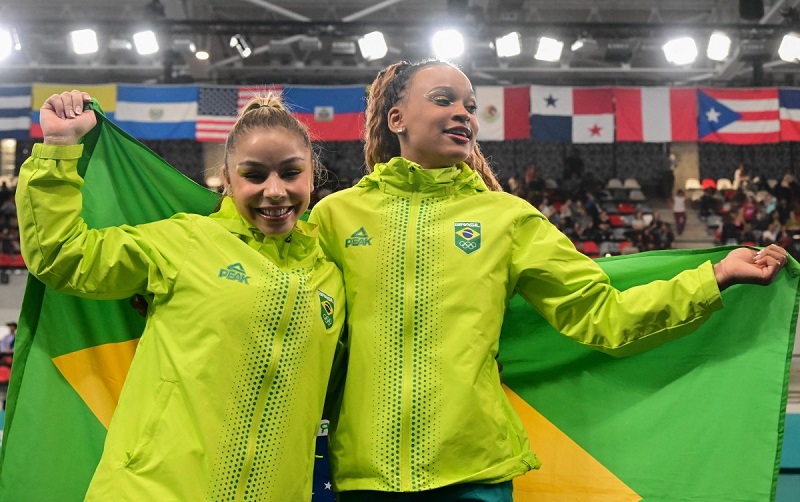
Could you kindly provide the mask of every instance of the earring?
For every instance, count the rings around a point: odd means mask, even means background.
[[[404,128],[400,127],[402,128],[398,128],[396,132],[398,134],[403,134],[404,132]]]

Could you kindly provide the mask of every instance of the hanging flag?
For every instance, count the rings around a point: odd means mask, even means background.
[[[103,109],[110,120],[114,120],[117,97],[117,84],[101,85],[61,84],[32,84],[31,116],[30,137],[32,138],[39,139],[43,137],[39,121],[39,110],[46,100],[53,94],[59,94],[66,91],[71,91],[75,89],[89,93],[99,104]]]
[[[521,297],[513,298],[503,326],[500,347],[501,374],[509,396],[525,424],[533,450],[542,462],[541,468],[515,480],[515,502],[633,502],[774,500],[779,464],[793,342],[795,337],[800,286],[800,265],[792,259],[770,286],[736,285],[721,293],[725,308],[717,312],[696,332],[635,356],[617,359],[580,345],[556,333]],[[657,251],[597,260],[617,288],[623,289],[654,280],[666,279],[709,260],[717,263],[733,248]]]
[[[245,105],[254,97],[263,96],[271,92],[281,93],[283,89],[279,86],[208,86],[204,85],[199,87],[198,100],[198,114],[196,126],[196,140],[203,142],[225,142],[228,134]]]
[[[115,121],[119,127],[138,139],[158,140],[179,139],[195,139],[195,131],[197,116],[198,87],[194,85],[119,85],[117,92],[117,106]]]
[[[533,140],[581,143],[611,143],[614,139],[613,89],[609,88],[584,88],[531,86],[531,136]]]
[[[614,88],[616,141],[648,142],[661,143],[681,141],[698,141],[696,90],[692,88],[645,87],[641,88]]]
[[[312,140],[332,141],[363,140],[366,100],[366,88],[362,86],[330,87],[304,86],[284,87],[284,96],[285,102],[294,115],[308,127]]]
[[[775,143],[780,142],[780,127],[778,90],[774,88],[761,88],[757,89],[697,89],[698,115],[698,129],[700,141],[739,144],[752,144]]]
[[[800,90],[796,89],[779,89],[780,121],[781,141],[800,141]]]
[[[0,463],[0,501],[82,501],[101,454],[108,424],[145,321],[126,301],[94,301],[58,293],[46,287],[33,276],[29,276],[21,309],[8,397]],[[83,138],[84,152],[78,167],[86,182],[82,190],[84,205],[82,215],[89,227],[98,228],[126,223],[137,224],[169,217],[180,211],[210,214],[220,196],[191,181],[101,115],[97,106],[92,104],[98,115],[98,126]]]
[[[0,138],[8,138],[21,139],[28,138],[30,133],[31,115],[31,85],[25,85],[23,86],[0,86]]]
[[[475,90],[478,106],[477,115],[480,123],[480,127],[477,139],[481,141],[499,141],[530,138],[530,87],[477,86]]]

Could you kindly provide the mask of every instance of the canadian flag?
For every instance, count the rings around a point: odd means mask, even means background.
[[[616,141],[663,143],[679,141],[697,141],[698,135],[696,90],[691,88],[648,87],[650,88],[614,88],[616,126]]]

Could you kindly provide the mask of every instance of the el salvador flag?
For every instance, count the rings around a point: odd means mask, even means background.
[[[198,87],[194,85],[183,86],[167,85],[118,85],[115,121],[119,127],[138,139],[153,140],[182,139],[195,139],[195,132],[197,117]]]

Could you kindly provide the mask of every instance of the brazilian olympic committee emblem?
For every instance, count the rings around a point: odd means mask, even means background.
[[[467,254],[469,254],[480,249],[481,245],[481,224],[478,222],[455,222],[454,225],[455,245],[460,249]]]
[[[333,324],[334,320],[334,299],[325,293],[318,289],[318,293],[320,301],[321,310],[320,312],[321,318],[327,329],[330,329]]]

